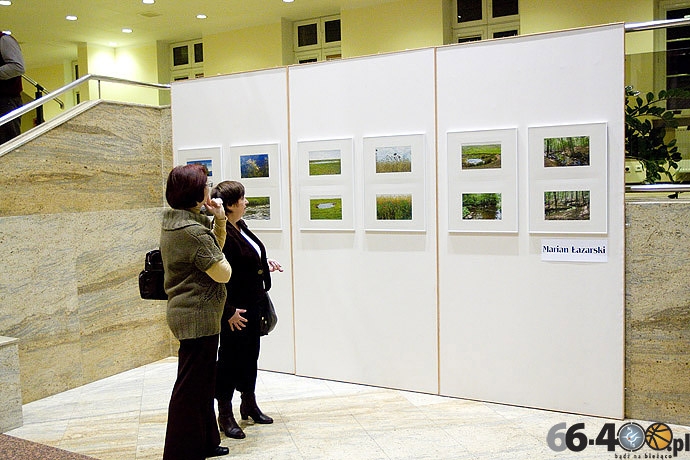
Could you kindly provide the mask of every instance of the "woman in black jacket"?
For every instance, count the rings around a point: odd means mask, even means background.
[[[250,231],[242,218],[248,203],[243,185],[235,181],[222,181],[212,190],[212,197],[223,199],[227,221],[227,235],[223,251],[232,268],[232,276],[227,285],[227,297],[221,326],[220,343],[218,354],[216,385],[216,396],[219,414],[218,421],[220,429],[229,437],[241,440],[245,435],[233,416],[231,400],[235,389],[241,392],[240,414],[244,421],[251,417],[256,424],[270,424],[274,420],[261,412],[256,402],[255,393],[260,345],[259,316],[260,306],[267,301],[267,292],[271,286],[270,272],[283,269],[279,263],[266,257],[266,250],[259,238]]]

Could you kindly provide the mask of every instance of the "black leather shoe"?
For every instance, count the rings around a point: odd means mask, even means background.
[[[229,453],[229,448],[222,446],[217,446],[210,452],[206,454],[206,458],[222,456],[228,455]]]

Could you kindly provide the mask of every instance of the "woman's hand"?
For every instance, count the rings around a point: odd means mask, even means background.
[[[278,261],[271,259],[267,259],[267,260],[269,267],[269,271],[272,272],[276,271],[283,272],[283,269],[281,265]]]
[[[244,309],[236,309],[234,314],[228,321],[229,324],[232,331],[240,330],[247,326],[246,325],[247,319],[240,315],[247,311]]]
[[[222,199],[218,198],[212,198],[208,197],[204,203],[206,209],[215,217],[213,218],[221,221],[226,219],[225,210],[223,204]]]

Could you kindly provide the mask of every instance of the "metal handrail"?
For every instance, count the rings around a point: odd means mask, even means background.
[[[44,87],[30,77],[26,76],[28,75],[23,74],[22,77],[25,80],[35,87],[37,92],[43,93],[46,94],[48,93],[45,87]],[[64,109],[64,102],[58,98],[54,98],[55,102],[60,106],[60,109]]]
[[[690,18],[680,18],[676,19],[658,20],[639,23],[632,23],[624,25],[625,32],[631,32],[651,30],[663,28],[676,27],[690,25]]]
[[[101,99],[101,90],[100,83],[103,82],[117,83],[166,90],[170,90],[171,84],[166,84],[148,83],[100,75],[88,74],[52,92],[47,94],[43,97],[30,102],[15,110],[1,117],[0,118],[0,125],[19,117],[33,110],[51,100],[56,98],[60,95],[91,80],[98,80],[98,99]]]
[[[690,184],[656,183],[652,184],[625,185],[625,192],[670,192],[675,193],[686,192],[690,192]]]

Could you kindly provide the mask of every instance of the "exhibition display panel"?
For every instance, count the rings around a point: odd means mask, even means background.
[[[301,375],[561,411],[623,418],[624,329],[623,24],[326,62],[174,83],[172,91],[174,163],[204,162],[211,166],[214,182],[230,179],[244,182],[253,212],[246,220],[261,236],[271,256],[281,261],[287,272],[275,275],[272,293],[280,319],[278,328],[262,341],[261,368]]]

